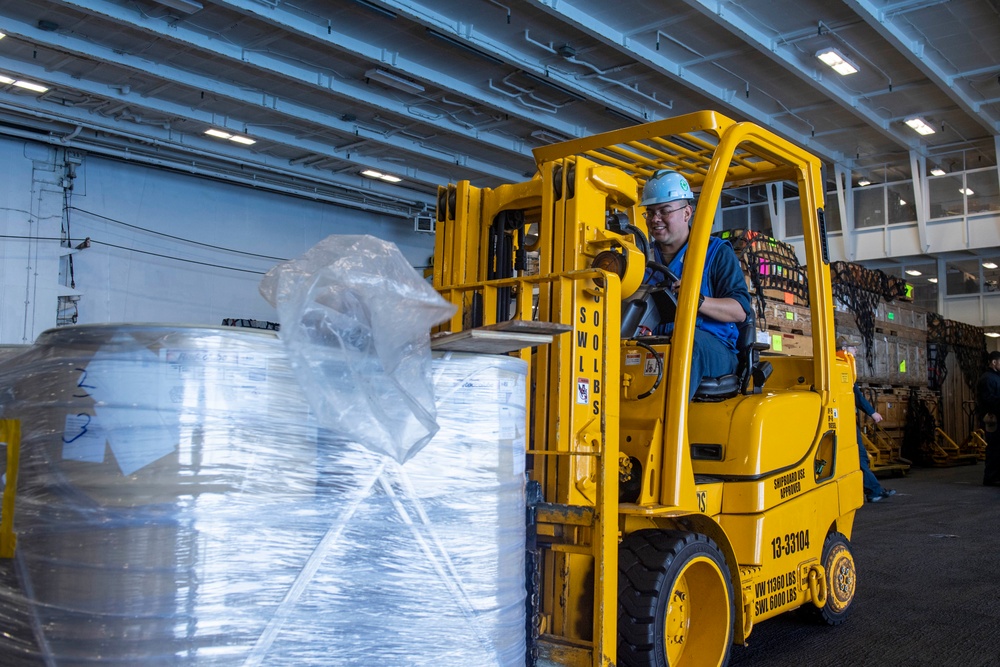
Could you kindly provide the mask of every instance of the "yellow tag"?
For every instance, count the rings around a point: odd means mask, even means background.
[[[782,338],[780,334],[775,334],[777,335],[772,335],[772,350],[777,351],[782,351]]]
[[[790,320],[794,320],[794,314],[791,312],[786,312],[786,319]]]
[[[899,372],[902,373],[906,373],[906,360],[902,360],[899,365]]]

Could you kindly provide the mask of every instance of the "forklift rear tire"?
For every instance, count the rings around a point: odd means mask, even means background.
[[[824,543],[822,555],[822,563],[827,581],[827,599],[825,605],[820,608],[812,607],[812,612],[819,621],[831,626],[841,625],[847,619],[851,611],[857,585],[857,572],[850,544],[846,537],[838,532],[832,532],[827,537]]]
[[[619,547],[618,664],[622,667],[721,667],[727,663],[733,638],[735,613],[730,571],[716,543],[705,535],[684,531],[642,530],[627,535]]]

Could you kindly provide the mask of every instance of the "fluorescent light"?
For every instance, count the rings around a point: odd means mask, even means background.
[[[998,268],[998,266],[996,263],[989,261],[985,262],[983,262],[982,265],[984,268],[992,270]]]
[[[424,92],[425,88],[420,84],[403,77],[382,69],[374,68],[365,72],[365,77],[369,79],[377,81],[387,86],[411,93],[419,93]]]
[[[210,128],[204,132],[207,135],[222,139],[226,139],[244,145],[252,145],[256,143],[256,140],[241,134],[235,134],[221,130]]]
[[[839,74],[843,76],[855,73],[859,71],[856,65],[837,50],[832,48],[828,48],[820,51],[815,54],[817,58],[833,69]]]
[[[939,168],[935,168],[930,171],[931,175],[936,176],[942,176],[946,173],[943,169]]]
[[[913,117],[905,120],[905,124],[921,135],[927,135],[935,133],[935,130],[925,121],[921,118],[917,117]]]
[[[986,331],[985,336],[993,338],[1000,338],[1000,333],[996,332],[987,332]]]
[[[4,33],[0,32],[0,39],[4,38],[6,35]]]
[[[864,187],[869,185],[872,183],[868,180],[860,180],[858,183],[859,186]]]
[[[35,92],[42,93],[47,92],[49,88],[33,82],[21,80],[17,80],[4,75],[0,75],[0,84],[7,85],[12,85]]]
[[[938,279],[936,278],[929,278],[927,279],[929,283],[936,284],[938,283]]]
[[[363,175],[371,178],[380,179],[392,183],[397,183],[403,180],[399,177],[384,173],[371,169],[367,169],[360,172]]]
[[[900,199],[899,201],[899,205],[902,206],[908,205],[906,204],[908,203],[904,200]]]
[[[970,196],[974,194],[974,191],[968,188],[960,188],[959,192],[967,196]]]
[[[923,275],[921,274],[923,273],[918,270],[912,269],[908,269],[904,271],[907,275],[914,276],[918,276]]]

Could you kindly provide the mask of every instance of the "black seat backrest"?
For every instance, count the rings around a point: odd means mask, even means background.
[[[753,393],[760,393],[763,384],[772,371],[770,361],[759,362],[759,352],[763,349],[768,349],[769,345],[757,343],[755,318],[752,312],[744,321],[738,324],[737,351],[737,367],[734,373],[717,377],[706,377],[699,382],[693,401],[719,401],[747,392],[751,379],[753,379]]]

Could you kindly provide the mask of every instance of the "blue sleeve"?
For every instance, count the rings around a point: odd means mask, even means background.
[[[746,280],[738,259],[730,244],[726,241],[724,246],[718,250],[713,262],[710,275],[712,290],[712,296],[716,298],[732,298],[739,302],[745,313],[749,316],[752,310],[751,302]]]
[[[861,391],[857,383],[856,382],[853,388],[856,405],[861,408],[864,413],[869,416],[873,415],[877,411],[865,397]]]

